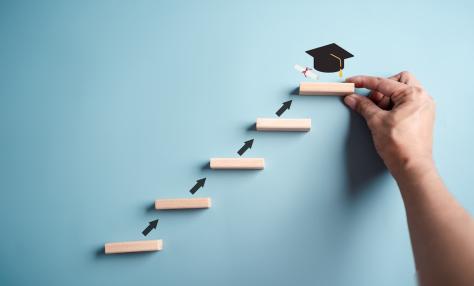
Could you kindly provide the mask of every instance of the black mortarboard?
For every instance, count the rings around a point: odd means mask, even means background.
[[[321,72],[327,72],[327,73],[340,71],[338,75],[342,77],[342,70],[344,67],[344,59],[350,58],[354,56],[333,42],[332,44],[327,45],[310,50],[305,52],[310,55],[314,58],[314,68]]]

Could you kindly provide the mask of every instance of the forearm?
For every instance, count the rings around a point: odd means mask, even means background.
[[[394,176],[398,182],[405,206],[410,234],[417,268],[422,285],[474,285],[474,222],[470,216],[456,201],[448,191],[437,172],[432,162],[426,161],[419,164],[408,165],[401,169],[393,172]]]
[[[369,97],[353,95],[346,96],[344,101],[348,106],[362,115],[366,120],[372,134],[375,147],[399,185],[405,206],[416,265],[422,285],[454,285],[459,286],[474,285],[474,223],[472,218],[453,198],[438,175],[431,158],[432,136],[435,114],[435,105],[433,100],[423,88],[418,80],[408,72],[403,72],[386,79],[368,76],[356,76],[345,80],[354,83],[357,87],[372,90]]]

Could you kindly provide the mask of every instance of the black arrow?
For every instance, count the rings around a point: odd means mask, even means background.
[[[152,229],[156,229],[157,225],[158,225],[159,219],[152,221],[149,222],[149,224],[142,233],[145,237],[146,236],[150,233]]]
[[[290,108],[292,101],[293,100],[289,100],[289,101],[284,102],[282,106],[276,113],[276,115],[280,117],[286,110],[290,109]]]
[[[244,146],[239,149],[237,153],[241,156],[250,148],[252,148],[253,143],[254,139],[249,140],[244,142],[245,143]]]
[[[197,180],[195,185],[194,185],[190,191],[190,193],[194,195],[194,193],[196,193],[199,188],[204,187],[204,186],[206,179],[207,178],[204,178]]]

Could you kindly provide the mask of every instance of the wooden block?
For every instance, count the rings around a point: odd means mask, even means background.
[[[210,158],[210,165],[211,169],[245,169],[249,170],[254,169],[264,169],[264,158]]]
[[[342,96],[350,94],[355,92],[355,87],[354,83],[333,83],[305,82],[300,83],[299,92],[300,95],[331,95]]]
[[[194,209],[211,208],[211,198],[182,198],[180,199],[160,199],[155,201],[155,209],[160,210],[183,209]]]
[[[105,254],[116,254],[125,253],[144,252],[159,251],[163,249],[163,240],[147,240],[145,241],[137,241],[121,242],[105,243]]]
[[[311,128],[311,119],[291,119],[269,118],[257,118],[256,123],[256,130],[259,131],[309,131]]]

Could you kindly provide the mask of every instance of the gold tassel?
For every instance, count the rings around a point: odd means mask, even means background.
[[[339,65],[340,69],[339,72],[339,76],[341,79],[343,75],[342,70],[342,59],[333,54],[330,54],[331,56],[339,60]]]

